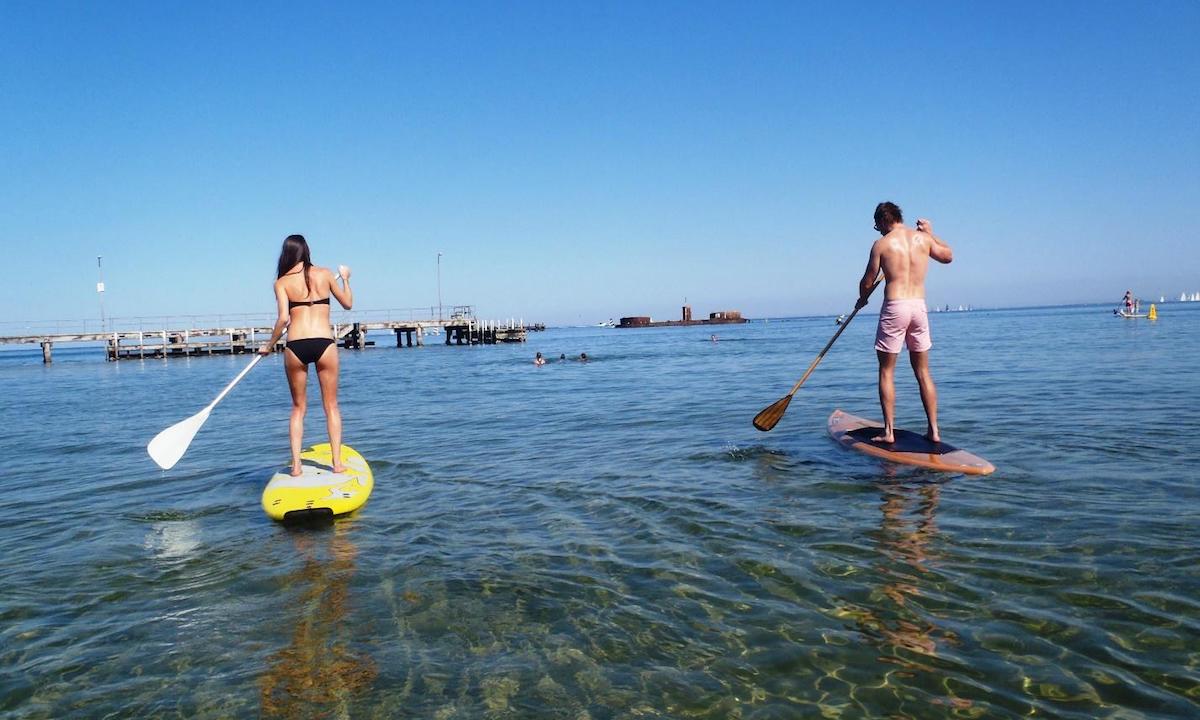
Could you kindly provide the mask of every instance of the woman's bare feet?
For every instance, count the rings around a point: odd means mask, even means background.
[[[936,443],[940,443],[940,434],[939,429],[935,426],[929,426],[926,433],[924,437],[931,442]]]
[[[338,474],[345,472],[345,466],[337,463],[332,465],[332,469],[333,473]]]
[[[883,432],[871,438],[872,442],[888,444],[894,443],[894,432],[890,429],[885,428]]]
[[[302,463],[298,462],[293,463],[290,475],[294,477],[302,476]]]

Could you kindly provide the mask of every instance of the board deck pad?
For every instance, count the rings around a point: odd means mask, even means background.
[[[935,443],[916,433],[900,429],[894,431],[895,443],[876,442],[871,439],[882,431],[882,423],[852,415],[837,409],[831,415],[828,422],[829,433],[838,443],[848,448],[876,457],[900,464],[911,465],[944,472],[984,475],[992,473],[995,469],[991,462],[944,442]]]
[[[369,466],[361,454],[345,444],[341,445],[341,459],[346,472],[335,474],[332,470],[332,450],[328,443],[315,445],[301,454],[302,475],[294,477],[290,475],[290,464],[272,476],[262,494],[262,508],[272,519],[286,522],[327,519],[354,511],[366,502],[373,488],[373,475]]]

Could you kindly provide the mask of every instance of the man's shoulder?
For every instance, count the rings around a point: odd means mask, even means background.
[[[908,236],[910,244],[914,246],[924,247],[927,250],[932,244],[931,237],[926,233],[916,230],[911,230]]]

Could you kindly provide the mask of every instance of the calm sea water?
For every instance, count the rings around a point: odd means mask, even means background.
[[[56,349],[54,365],[42,367],[39,351],[0,354],[0,439],[6,514],[0,533],[0,715],[7,717],[693,718],[1190,717],[1200,716],[1200,359],[1200,306],[1167,304],[1157,322],[1119,320],[1102,307],[935,314],[933,368],[939,385],[944,438],[990,459],[999,470],[987,478],[954,477],[890,466],[838,447],[825,435],[825,419],[835,407],[877,418],[871,317],[860,318],[846,331],[771,434],[752,429],[753,414],[785,393],[836,329],[828,317],[722,327],[715,345],[704,328],[547,330],[523,346],[342,350],[346,439],[372,462],[377,488],[363,511],[328,528],[292,531],[268,521],[257,503],[266,480],[286,459],[288,399],[279,355],[255,370],[219,407],[177,467],[160,473],[143,451],[153,434],[202,408],[247,358],[103,363],[97,350]],[[900,375],[899,424],[919,431],[924,421],[912,375]],[[552,357],[586,351],[595,361],[531,365],[535,350]],[[323,419],[315,400],[307,440],[323,441]]]

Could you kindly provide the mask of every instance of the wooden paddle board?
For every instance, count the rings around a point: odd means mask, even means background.
[[[882,431],[882,423],[865,419],[839,410],[832,413],[828,421],[828,429],[831,436],[843,446],[876,457],[896,463],[916,466],[943,472],[984,475],[994,472],[994,466],[987,460],[943,442],[933,443],[921,435],[901,429],[894,430],[895,443],[876,442],[871,439]]]
[[[287,522],[327,519],[356,510],[366,502],[373,488],[373,475],[365,458],[346,444],[341,445],[341,459],[346,472],[336,474],[332,470],[332,450],[328,443],[315,445],[301,454],[302,475],[294,477],[290,475],[290,465],[273,475],[262,494],[262,508],[272,519]]]

